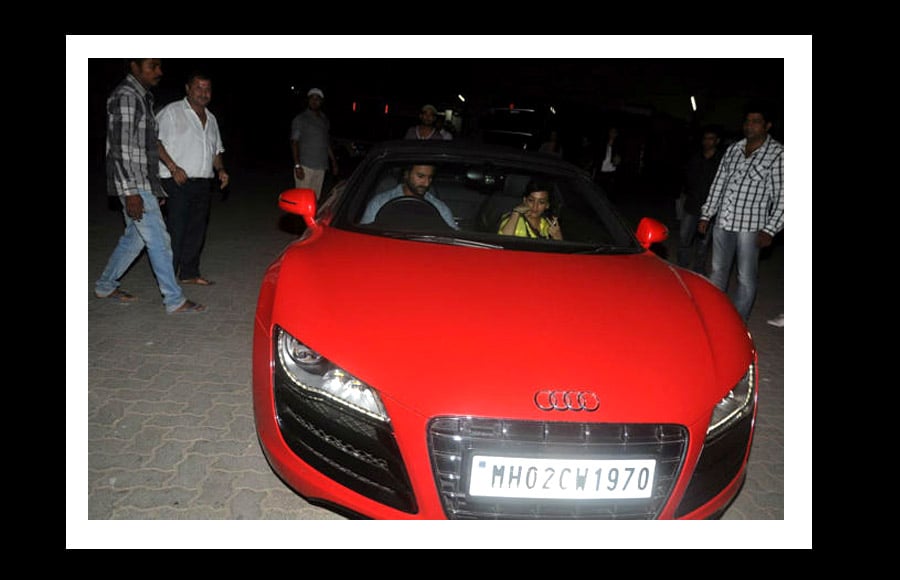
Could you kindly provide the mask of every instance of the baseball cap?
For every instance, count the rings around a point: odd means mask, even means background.
[[[430,110],[433,114],[437,115],[438,113],[436,107],[430,104],[427,104],[422,107],[421,111],[423,112],[427,110]]]
[[[312,88],[308,91],[307,96],[309,96],[316,95],[323,99],[324,99],[324,94],[322,90],[318,88]]]

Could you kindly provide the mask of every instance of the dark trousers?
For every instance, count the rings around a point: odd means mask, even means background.
[[[177,279],[184,280],[200,277],[200,256],[205,240],[212,196],[212,179],[190,179],[182,185],[178,185],[172,178],[162,180],[163,186],[169,196],[165,204],[167,228],[170,236],[173,255],[173,263]]]
[[[608,198],[614,200],[618,199],[617,179],[616,172],[603,172],[598,169],[596,173],[596,181],[604,190]]]
[[[697,225],[701,216],[685,211],[680,223],[679,240],[677,252],[677,264],[684,268],[693,268],[694,271],[703,275],[707,275],[707,268],[706,268],[709,244],[712,237],[712,223],[710,223],[708,232],[702,236],[697,230]]]

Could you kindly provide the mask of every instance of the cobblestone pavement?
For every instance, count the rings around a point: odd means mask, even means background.
[[[68,277],[83,280],[69,299],[67,332],[72,356],[83,355],[87,368],[68,364],[68,427],[78,434],[85,424],[87,449],[74,456],[70,439],[67,458],[69,481],[67,542],[84,542],[74,536],[80,521],[141,520],[344,520],[340,515],[307,503],[278,479],[266,462],[255,435],[251,395],[251,352],[252,324],[259,284],[265,268],[296,235],[284,228],[286,216],[276,207],[276,195],[290,184],[284,179],[234,170],[228,198],[215,197],[201,273],[218,283],[211,287],[184,286],[188,298],[209,305],[208,313],[166,316],[146,255],[140,258],[123,280],[123,288],[140,297],[139,302],[123,305],[93,298],[91,290],[122,230],[121,213],[110,209],[102,187],[92,180],[88,217],[86,266]],[[761,353],[758,424],[746,484],[722,520],[784,520],[784,330],[765,324],[783,309],[783,262],[778,251],[761,263],[761,289],[750,327]],[[80,400],[79,383],[87,375],[87,401]],[[76,325],[79,321],[87,327],[87,341]],[[76,509],[87,498],[86,511]],[[104,540],[115,543],[115,533]],[[77,464],[86,455],[87,465]]]

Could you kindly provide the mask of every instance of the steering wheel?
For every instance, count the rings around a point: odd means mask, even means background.
[[[445,221],[435,206],[419,196],[405,195],[387,202],[378,212],[373,223],[385,229],[391,229],[422,232],[447,231],[451,229]]]

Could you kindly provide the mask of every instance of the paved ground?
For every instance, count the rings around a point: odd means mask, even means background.
[[[165,315],[147,258],[142,256],[125,277],[122,287],[142,298],[137,304],[121,305],[92,298],[92,287],[122,230],[121,214],[109,209],[102,185],[91,180],[88,216],[86,265],[76,270],[69,261],[70,286],[76,283],[67,305],[69,353],[67,412],[70,434],[67,456],[69,478],[67,544],[87,542],[82,534],[97,530],[97,526],[78,527],[88,522],[125,520],[343,520],[337,514],[308,504],[281,482],[266,463],[255,436],[250,388],[252,321],[261,275],[278,252],[294,238],[275,202],[277,194],[289,185],[286,177],[235,170],[227,199],[215,198],[203,263],[203,274],[219,283],[209,288],[185,286],[188,298],[210,305],[204,314],[171,316]],[[784,520],[784,330],[765,324],[782,310],[784,269],[779,249],[761,262],[761,289],[750,327],[761,353],[761,383],[758,424],[746,485],[723,520]],[[627,212],[648,212],[666,220],[672,220],[668,201],[665,207],[628,207]],[[101,543],[127,542],[103,526]],[[78,384],[86,378],[79,360],[86,361],[87,399]],[[87,450],[76,448],[85,439]],[[87,342],[80,327],[87,327]],[[86,452],[87,465],[79,465]],[[745,540],[734,536],[736,546]]]

